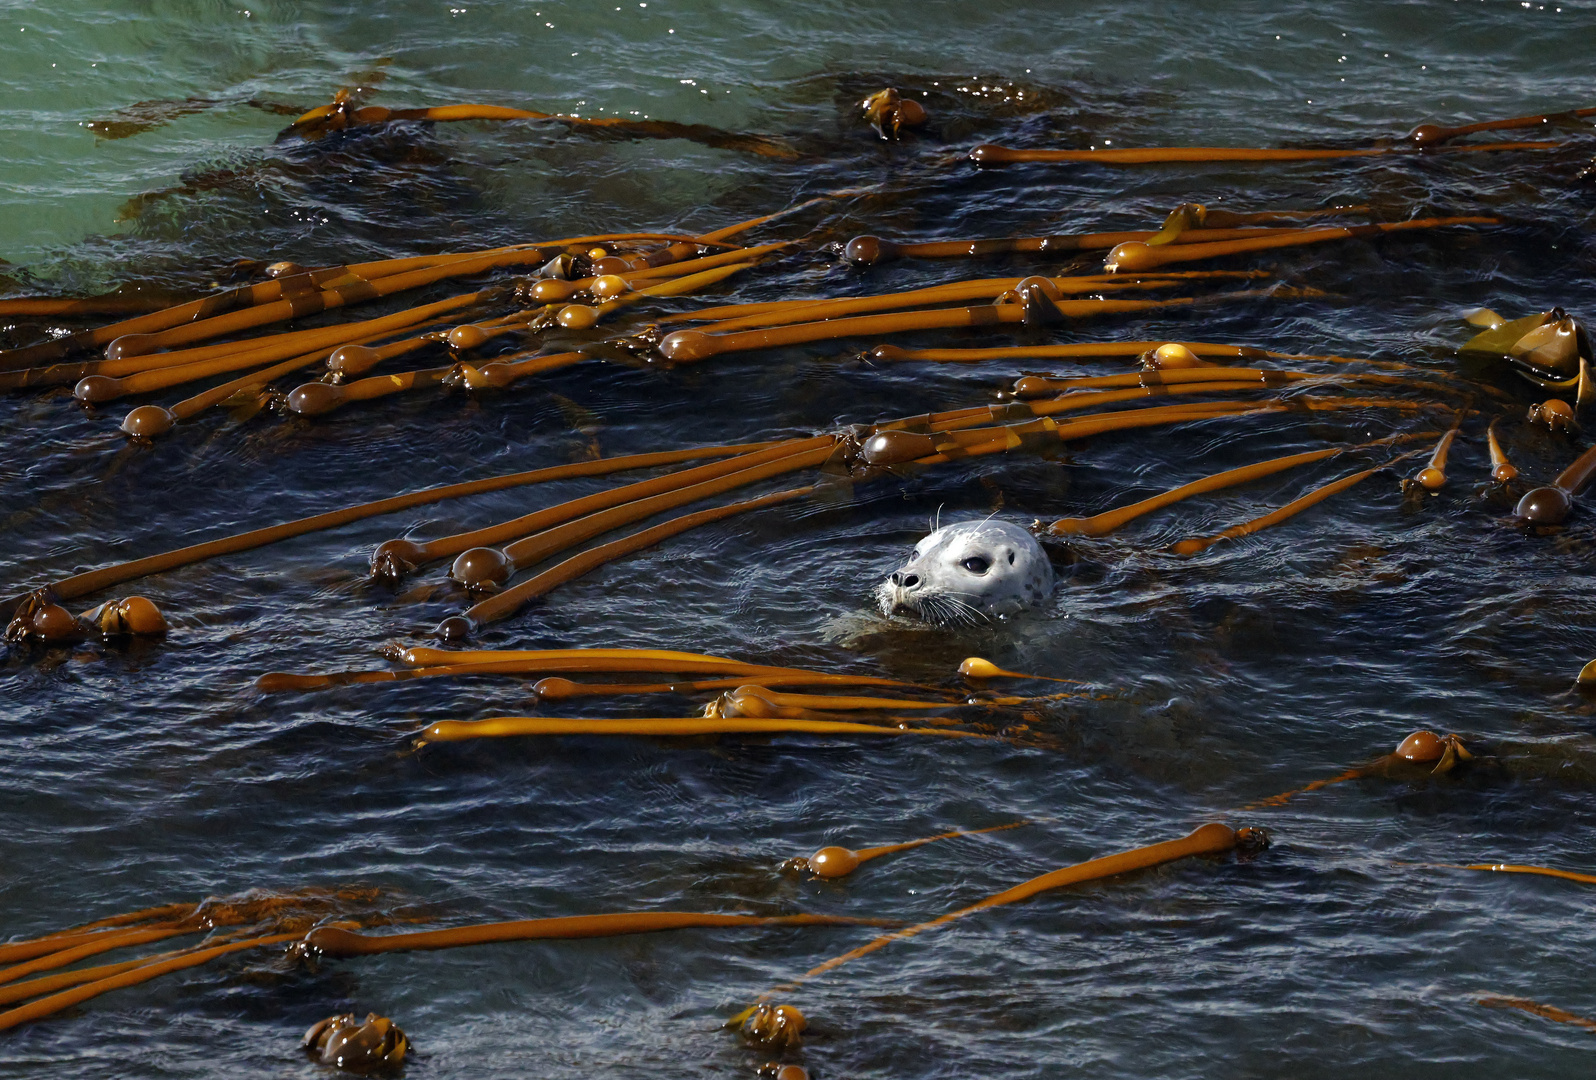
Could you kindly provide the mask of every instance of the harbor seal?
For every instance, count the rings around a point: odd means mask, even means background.
[[[1050,593],[1055,582],[1050,561],[1034,537],[1023,527],[1007,522],[988,519],[941,527],[918,542],[910,559],[875,590],[884,614],[910,613],[935,624],[970,624],[1021,611],[1040,604]]]

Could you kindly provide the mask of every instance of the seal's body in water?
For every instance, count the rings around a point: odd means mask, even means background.
[[[909,560],[877,588],[877,598],[884,614],[910,613],[937,624],[973,623],[1039,606],[1050,594],[1055,580],[1048,557],[1031,534],[1015,524],[987,519],[942,527],[920,540]]]

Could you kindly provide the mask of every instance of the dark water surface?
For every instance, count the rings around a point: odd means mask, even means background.
[[[0,935],[23,937],[145,905],[264,889],[367,883],[448,923],[656,908],[932,917],[1064,864],[1182,834],[1206,819],[1267,826],[1275,846],[1254,862],[1190,860],[990,912],[855,961],[793,996],[813,1025],[800,1059],[816,1077],[1565,1076],[1589,1062],[1591,1032],[1476,1004],[1481,993],[1521,995],[1596,1015],[1589,892],[1569,882],[1410,865],[1497,860],[1596,869],[1596,738],[1572,676],[1596,651],[1595,526],[1583,511],[1557,536],[1524,536],[1488,490],[1483,418],[1501,413],[1508,451],[1528,479],[1548,480],[1585,445],[1520,423],[1533,389],[1498,371],[1469,371],[1483,416],[1464,429],[1443,494],[1414,503],[1384,474],[1279,528],[1179,561],[1166,547],[1262,513],[1346,469],[1331,462],[1142,519],[1111,538],[1054,545],[1062,580],[1050,610],[981,630],[933,631],[875,616],[868,593],[940,510],[944,523],[993,513],[1021,522],[1099,511],[1246,461],[1448,422],[1382,410],[1215,421],[949,465],[716,524],[590,575],[480,636],[487,647],[660,647],[946,683],[963,656],[1088,681],[1099,696],[1049,704],[1028,741],[527,739],[403,751],[429,722],[539,711],[526,679],[429,680],[266,697],[252,688],[260,672],[378,667],[384,642],[421,643],[463,600],[435,567],[396,592],[366,579],[370,549],[394,535],[443,536],[611,485],[586,479],[447,502],[156,576],[123,589],[154,597],[174,624],[167,641],[134,648],[9,649],[0,660]],[[1596,6],[1507,3],[1180,5],[557,3],[101,3],[0,9],[0,253],[17,292],[95,293],[129,281],[199,291],[240,256],[330,263],[606,231],[709,229],[842,187],[868,188],[768,231],[807,240],[800,251],[712,291],[717,301],[839,295],[1083,265],[1032,257],[846,269],[824,246],[862,232],[930,238],[1146,227],[1183,200],[1247,209],[1369,203],[1379,218],[1495,213],[1502,227],[1387,237],[1229,261],[1331,293],[1036,330],[924,334],[899,343],[962,345],[1169,337],[1384,358],[1454,371],[1464,309],[1596,311],[1590,137],[1554,153],[1234,167],[969,166],[969,145],[1347,145],[1410,128],[1589,104]],[[869,365],[856,341],[744,354],[672,371],[587,363],[488,394],[399,394],[315,420],[206,414],[153,445],[131,445],[115,428],[130,403],[180,401],[184,388],[87,412],[63,392],[0,397],[0,585],[7,596],[80,570],[424,486],[606,455],[797,434],[990,401],[1003,380],[1052,362]],[[411,1077],[749,1076],[763,1060],[718,1025],[761,991],[867,939],[864,929],[781,929],[520,944],[325,962],[315,972],[255,953],[100,998],[53,1020],[0,1034],[0,1076],[317,1076],[294,1046],[305,1025],[336,1010],[391,1014],[415,1040]],[[632,141],[534,124],[400,124],[311,143],[273,140],[288,118],[356,82],[388,106],[480,101],[588,115],[646,116],[782,135],[803,152],[788,164],[677,140]],[[1444,777],[1368,778],[1246,814],[1235,808],[1371,758],[1420,726],[1464,733],[1492,759]],[[779,874],[780,860],[830,842],[861,846],[1022,819],[1045,824],[932,845],[826,884]],[[878,143],[852,103],[889,83],[923,96],[933,124],[899,145]],[[171,122],[116,140],[82,126],[142,102],[197,98]],[[551,715],[684,714],[700,701],[583,699]],[[48,319],[0,326],[9,346],[49,331]]]

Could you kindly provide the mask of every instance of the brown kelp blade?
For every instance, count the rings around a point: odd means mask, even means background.
[[[5,1030],[49,1016],[109,991],[139,984],[171,972],[201,965],[221,956],[240,951],[284,943],[299,938],[301,933],[291,932],[246,939],[178,955],[138,966],[114,975],[58,992],[16,1008],[0,1013],[0,1031]]]
[[[1487,1007],[1517,1009],[1547,1019],[1596,1031],[1596,1021],[1567,1011],[1557,1007],[1524,998],[1496,995],[1487,995],[1478,999],[1478,1003]]]
[[[1125,242],[1154,242],[1161,233],[1156,230],[1130,230],[1126,231],[1081,233],[1017,237],[924,241],[896,241],[873,235],[857,236],[844,247],[843,256],[849,263],[862,266],[901,259],[933,259],[966,258],[1014,254],[1055,254],[1111,248]],[[1285,231],[1265,228],[1212,228],[1196,227],[1184,230],[1173,242],[1196,243],[1255,238]]]
[[[1129,313],[1190,306],[1200,301],[1192,296],[1160,300],[1048,300],[1044,303],[993,304],[898,313],[871,314],[720,334],[693,329],[675,331],[661,339],[659,353],[671,363],[699,362],[714,355],[805,344],[841,338],[1005,324],[1033,324],[1119,313]],[[1277,289],[1272,292],[1244,292],[1221,294],[1202,298],[1203,303],[1286,296]]]
[[[855,685],[908,687],[914,684],[865,676],[839,676],[797,668],[763,665],[722,657],[670,650],[630,649],[470,650],[416,647],[400,651],[395,658],[410,667],[397,670],[347,671],[313,675],[270,673],[257,680],[257,689],[265,692],[320,689],[338,685],[406,680],[412,678],[483,674],[626,673],[683,674],[701,679],[708,676],[731,680],[733,688],[754,681],[767,682],[786,678],[799,685],[847,680]]]
[[[1596,875],[1532,865],[1496,863],[1462,864],[1461,869],[1529,874],[1556,878],[1590,884],[1596,884]]]
[[[1500,219],[1481,216],[1455,216],[1353,226],[1280,231],[1275,235],[1259,238],[1156,247],[1140,242],[1128,242],[1112,249],[1105,263],[1105,269],[1111,272],[1145,273],[1170,264],[1355,238],[1365,238],[1391,232],[1470,225],[1500,225]]]
[[[682,470],[547,507],[504,522],[427,541],[389,540],[375,550],[371,559],[372,575],[396,580],[408,572],[435,560],[461,554],[471,549],[509,542],[615,506],[698,485],[771,461],[788,458],[795,453],[830,447],[836,442],[833,436],[821,436],[806,440],[787,440],[777,443],[749,444],[753,448],[738,454],[714,455],[730,459],[703,466]]]
[[[993,299],[1023,283],[1026,278],[1010,278],[967,281],[896,293],[830,300],[821,300],[706,322],[696,328],[703,332],[720,334],[740,330],[789,325],[875,312],[903,310],[934,304]],[[1188,279],[1162,276],[1117,277],[1106,274],[1079,278],[1061,277],[1048,279],[1061,295],[1086,293],[1095,294],[1128,291],[1148,291],[1186,284]],[[678,316],[660,322],[684,321]]]
[[[1436,145],[1466,135],[1486,131],[1513,130],[1547,127],[1557,123],[1567,123],[1591,116],[1596,116],[1596,108],[1586,107],[1554,113],[1542,114],[1479,122],[1449,127],[1431,124],[1420,124],[1407,137],[1408,141],[1422,147]]]
[[[831,915],[802,914],[763,916],[667,911],[556,917],[491,923],[402,934],[370,935],[333,927],[318,928],[303,936],[304,950],[338,958],[391,952],[432,950],[513,941],[596,938],[694,928],[730,928],[776,926],[891,926],[895,920]]]
[[[1102,536],[1141,516],[1196,495],[1232,487],[1339,454],[1344,448],[1330,447],[1321,450],[1289,455],[1217,473],[1133,504],[1086,518],[1063,518],[1051,523],[1048,531],[1054,535]]]
[[[191,954],[224,942],[237,939],[243,935],[234,933],[215,936],[200,944],[156,954],[140,956],[129,960],[86,968],[80,968],[17,982],[0,985],[0,1005],[10,1005],[29,998],[38,997],[83,984],[98,981],[149,964]]]
[[[682,680],[665,683],[601,683],[579,682],[552,675],[538,681],[531,689],[542,701],[587,696],[613,697],[650,695],[667,693],[686,694],[707,691],[736,689],[750,681],[745,677],[730,677]],[[761,673],[758,680],[766,686],[913,687],[914,684],[876,677],[825,673],[778,674]]]
[[[798,978],[762,996],[761,1000],[795,989],[801,984],[898,940],[903,940],[940,927],[980,911],[1025,900],[1046,891],[1135,871],[1198,855],[1218,854],[1234,849],[1239,844],[1257,842],[1262,838],[1257,830],[1236,830],[1219,823],[1209,823],[1178,839],[1153,844],[1061,868],[939,917],[880,937],[817,966]]]
[[[474,627],[506,617],[531,600],[545,595],[554,589],[611,562],[652,546],[681,533],[731,516],[769,507],[810,495],[816,489],[812,486],[804,486],[687,514],[573,556],[525,582],[492,596],[469,609],[463,616]]]
[[[911,850],[942,840],[1006,831],[1034,823],[1029,819],[983,828],[954,830],[903,842],[853,849],[832,846],[824,847],[808,858],[797,858],[789,861],[783,868],[808,869],[820,877],[831,878],[846,876],[863,863],[885,855]]]
[[[263,546],[271,543],[379,515],[459,497],[580,476],[600,475],[709,457],[731,456],[765,448],[766,443],[701,447],[581,462],[445,485],[349,507],[182,548],[68,577],[47,586],[59,600],[71,599],[169,569]],[[23,602],[20,596],[0,605],[0,617],[7,617]]]
[[[1414,456],[1418,451],[1410,451],[1382,464],[1347,476],[1315,489],[1268,514],[1225,530],[1211,537],[1186,539],[1179,542],[1170,549],[1176,554],[1186,556],[1197,554],[1216,543],[1245,536],[1280,523],[1361,482],[1401,460]]]
[[[78,944],[66,944],[55,950],[15,964],[0,970],[0,983],[11,982],[42,971],[53,970],[70,965],[88,957],[123,948],[165,940],[169,938],[201,932],[203,927],[178,925],[168,927],[129,929],[103,933],[83,939],[67,939]]]
[[[699,717],[596,719],[529,717],[497,717],[476,721],[440,721],[428,726],[414,742],[417,747],[440,742],[453,742],[484,738],[543,736],[613,736],[678,737],[726,734],[801,734],[851,736],[930,736],[950,738],[985,738],[973,733],[943,728],[859,723],[842,721],[748,717]]]

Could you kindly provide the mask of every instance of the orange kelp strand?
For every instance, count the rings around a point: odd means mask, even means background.
[[[833,445],[823,445],[812,450],[775,457],[705,481],[602,509],[512,542],[499,551],[489,548],[472,548],[462,553],[451,568],[451,577],[469,587],[481,588],[486,583],[501,584],[519,569],[531,566],[580,542],[663,511],[767,479],[820,466],[832,456]],[[551,509],[551,516],[569,518],[575,502]],[[508,604],[509,591],[492,598]],[[486,600],[494,611],[499,607]]]
[[[128,930],[108,927],[95,932],[89,931],[65,931],[39,938],[0,945],[0,963],[14,964],[55,953],[84,944],[108,940],[115,934],[125,934]],[[152,920],[138,929],[144,930],[167,930],[178,926],[177,922],[169,920]],[[193,905],[182,905],[184,912],[190,911]]]
[[[914,709],[946,709],[953,706],[951,702],[876,697],[852,695],[792,694],[773,692],[763,685],[748,683],[734,688],[752,692],[779,706],[839,711]]]
[[[967,678],[986,679],[997,677],[1032,679],[1082,685],[1088,685],[1079,680],[1019,673],[1002,669],[984,658],[971,656],[967,658],[959,665],[958,672]]]
[[[725,237],[822,200],[816,199],[796,207],[698,237],[657,233],[627,233],[568,238],[460,253],[383,260],[308,271],[219,293],[147,315],[22,348],[0,352],[0,373],[57,360],[77,351],[94,348],[124,336],[156,332],[289,295],[315,291],[319,284],[345,277],[373,280],[406,272],[515,252],[536,252],[539,262],[563,246],[604,241],[686,241],[692,247],[717,244]]]
[[[599,567],[659,543],[678,534],[727,517],[787,502],[813,493],[813,486],[804,486],[688,514],[583,552],[518,585],[492,596],[468,609],[459,619],[467,623],[468,627],[456,628],[449,619],[439,627],[439,636],[454,641],[466,630],[509,616],[527,602]]]
[[[559,917],[501,922],[402,934],[369,935],[334,927],[315,928],[303,937],[303,950],[337,958],[401,951],[431,950],[510,941],[609,937],[677,929],[770,926],[890,926],[894,920],[811,914],[764,916],[657,911]]]
[[[956,830],[904,842],[852,850],[838,846],[823,847],[806,860],[794,860],[802,863],[818,877],[832,879],[848,875],[862,863],[883,855],[912,849],[945,839],[985,834],[1017,828],[1032,823],[1027,820],[978,829]]]
[[[1498,120],[1479,122],[1452,127],[1444,127],[1432,124],[1420,124],[1407,137],[1408,141],[1420,146],[1432,146],[1464,135],[1491,130],[1512,130],[1549,125],[1555,121],[1577,119],[1596,115],[1596,108],[1583,108],[1557,113],[1542,114]]]
[[[1024,445],[1026,436],[1049,434],[1068,439],[1129,426],[1147,426],[1199,414],[1221,414],[1245,410],[1279,411],[1285,406],[1274,398],[1257,401],[1190,402],[1115,412],[1101,412],[1055,421],[1050,415],[1075,409],[1083,400],[1090,402],[1092,397],[1084,396],[1036,402],[1016,402],[936,413],[875,425],[875,433],[861,443],[860,458],[867,465],[880,466],[948,459],[945,455],[995,452]],[[915,427],[928,427],[930,431],[915,431]]]
[[[1313,781],[1299,788],[1288,791],[1248,804],[1240,808],[1243,812],[1280,807],[1297,795],[1309,793],[1330,786],[1350,780],[1362,778],[1378,767],[1383,758],[1373,764],[1352,767],[1334,776]]]
[[[259,677],[256,688],[264,692],[319,689],[337,685],[408,680],[412,678],[482,674],[520,674],[616,672],[686,673],[692,675],[714,675],[735,680],[734,687],[750,682],[789,678],[800,683],[842,678],[798,669],[757,665],[730,659],[659,650],[448,650],[418,647],[400,652],[398,660],[415,666],[401,670],[348,671],[311,675],[272,673]],[[868,685],[909,686],[892,680],[874,680]]]
[[[155,573],[226,554],[248,550],[285,539],[379,515],[459,497],[580,476],[601,475],[703,458],[743,454],[768,447],[768,442],[704,447],[594,460],[440,486],[312,516],[76,575],[51,584],[50,589],[59,599],[71,599]]]
[[[0,983],[10,982],[41,971],[52,970],[69,965],[85,958],[121,948],[163,940],[172,937],[201,932],[199,926],[153,929],[115,931],[98,935],[82,944],[59,949],[0,970]]]
[[[613,661],[617,666],[594,668],[590,670],[645,671],[686,671],[696,666],[730,674],[744,671],[771,670],[764,666],[724,657],[683,651],[646,649],[470,650],[447,650],[424,646],[417,646],[403,651],[397,656],[401,662],[414,666],[432,666],[445,663],[523,660],[535,662],[565,660],[580,662]],[[628,662],[637,662],[637,667],[619,666]],[[584,670],[579,667],[562,670]],[[669,667],[672,663],[686,666]]]
[[[190,913],[194,908],[193,903],[177,902],[119,914],[63,930],[42,937],[55,937],[78,934],[101,929],[128,925],[133,923],[148,922],[167,919]],[[4,953],[0,953],[0,961],[5,959]],[[0,945],[0,951],[9,946]]]
[[[122,376],[141,375],[165,368],[192,367],[225,357],[230,369],[268,364],[317,349],[332,349],[373,335],[407,329],[419,323],[487,301],[500,294],[498,288],[465,294],[371,320],[279,334],[261,339],[200,347],[195,349],[29,369],[0,375],[0,389],[59,384],[80,380],[73,393],[81,400],[93,403],[120,395],[125,384],[117,379]]]
[[[306,416],[324,415],[353,402],[369,400],[425,386],[440,385],[456,368],[456,364],[450,364],[386,375],[374,376],[344,384],[313,382],[300,385],[287,395],[287,409],[296,414]]]
[[[374,348],[367,347],[362,341],[338,347],[327,358],[327,367],[330,372],[349,378],[361,375],[385,360],[408,354],[428,345],[445,344],[452,349],[464,351],[477,348],[493,337],[526,329],[528,324],[539,313],[532,311],[521,311],[495,319],[457,325],[446,333],[435,331],[409,337]]]
[[[418,748],[430,743],[501,737],[589,735],[667,737],[724,734],[769,734],[870,735],[893,736],[916,735],[956,738],[986,738],[972,733],[938,728],[896,727],[848,722],[800,719],[691,717],[628,719],[579,719],[528,717],[499,717],[478,721],[440,721],[429,726],[414,742]]]
[[[6,1005],[85,983],[97,981],[151,963],[193,953],[208,946],[201,944],[186,948],[137,958],[123,962],[73,970],[0,986],[0,1005]],[[211,941],[216,944],[224,940],[236,940],[236,933]]]
[[[1104,268],[1111,272],[1144,272],[1162,265],[1292,246],[1298,246],[1340,239],[1366,237],[1389,232],[1460,225],[1488,225],[1501,224],[1497,218],[1475,216],[1420,219],[1407,221],[1320,229],[1286,230],[1274,236],[1212,243],[1152,247],[1144,243],[1131,242],[1117,246],[1110,252]]]
[[[1420,764],[1437,763],[1431,774],[1444,774],[1456,766],[1460,760],[1470,760],[1473,756],[1464,746],[1460,737],[1452,733],[1444,737],[1427,730],[1420,730],[1406,736],[1390,754],[1384,755],[1366,764],[1352,767],[1333,777],[1314,781],[1303,786],[1242,807],[1243,811],[1281,806],[1297,795],[1307,793],[1349,780],[1361,778],[1398,761]]]
[[[169,959],[140,966],[113,976],[57,993],[0,1014],[0,1031],[43,1018],[109,991],[142,983],[171,972],[201,965],[223,955],[285,942],[301,937],[299,933],[284,933],[243,940],[179,955]]]
[[[658,279],[677,279],[697,276],[701,272],[717,268],[725,268],[728,264],[754,262],[766,255],[794,247],[797,241],[780,241],[744,248],[734,248],[724,252],[692,259],[675,261],[639,269],[620,275],[623,280],[635,288],[637,283],[652,281]],[[652,292],[651,295],[676,295],[675,292]],[[650,288],[661,288],[671,283],[667,282]],[[650,292],[645,287],[639,292]]]
[[[131,411],[121,424],[121,430],[132,436],[147,438],[163,434],[178,422],[188,418],[243,391],[261,386],[273,380],[326,358],[331,369],[333,359],[350,347],[363,348],[368,343],[388,335],[384,332],[360,338],[338,349],[330,357],[324,347],[250,373],[195,395],[166,409],[153,405],[140,406]],[[238,364],[224,359],[174,368],[158,369],[116,380],[117,390],[111,397],[179,384],[251,364]],[[365,349],[373,358],[374,363],[384,358],[384,350]],[[395,355],[410,350],[411,347],[390,350]]]
[[[768,998],[779,992],[788,991],[849,961],[876,951],[889,944],[945,925],[979,911],[1025,900],[1045,891],[1134,871],[1197,855],[1216,854],[1228,851],[1256,835],[1254,830],[1238,831],[1220,823],[1208,823],[1180,839],[1153,844],[1059,869],[932,920],[885,935],[817,966],[795,980],[763,996]]]
[[[256,682],[257,690],[268,693],[295,690],[314,690],[343,685],[401,681],[420,678],[484,675],[510,675],[607,671],[630,672],[651,670],[648,662],[623,658],[576,657],[539,660],[509,659],[448,663],[397,670],[387,669],[336,672],[306,675],[275,672],[260,676]],[[704,674],[718,670],[713,664],[695,665],[680,661],[660,662],[653,670]],[[764,669],[748,665],[735,672],[738,686],[754,677],[765,678],[774,672],[785,673],[782,669]]]
[[[585,354],[577,351],[537,356],[534,350],[529,353],[518,353],[501,357],[482,365],[460,363],[444,381],[448,384],[457,374],[460,384],[471,390],[507,387],[521,378],[574,365],[590,358]]]
[[[1213,365],[1201,367],[1133,371],[1104,376],[1061,378],[1037,375],[1021,376],[1012,387],[1012,396],[1024,400],[1054,396],[1071,391],[1135,387],[1152,388],[1178,384],[1235,381],[1253,381],[1272,387],[1322,377],[1310,373],[1253,368],[1240,368]]]
[[[1163,284],[1197,280],[1252,280],[1271,276],[1267,269],[1203,270],[1171,271],[1134,278],[1106,273],[1050,278],[1061,290],[1092,291],[1092,287],[1130,282]],[[872,299],[865,297],[837,300],[821,297],[799,299],[718,305],[664,316],[654,321],[661,324],[692,321],[732,320],[749,316],[794,310],[807,307]],[[946,293],[943,299],[952,299],[960,289],[975,287],[975,280],[875,295],[885,304],[894,297],[901,301],[923,295],[933,297]],[[1004,287],[990,294],[994,296],[1015,287],[1027,278],[1006,278],[1002,279],[978,279],[984,285],[1003,281]],[[904,307],[917,306],[913,303],[901,303]]]
[[[715,455],[732,459],[672,473],[558,504],[496,525],[426,541],[395,539],[384,542],[372,553],[372,575],[395,580],[430,561],[524,537],[595,512],[744,471],[752,466],[790,457],[793,453],[834,446],[836,440],[832,435],[752,445],[734,455]]]
[[[697,362],[714,355],[775,347],[782,347],[838,338],[928,330],[1037,322],[1038,316],[1030,303],[1017,303],[927,310],[918,312],[865,315],[717,335],[697,330],[679,330],[668,335],[659,343],[660,354],[673,363]],[[1165,300],[1045,300],[1042,321],[1195,305],[1196,298],[1184,297]],[[1256,293],[1232,293],[1203,298],[1209,302],[1265,295]]]
[[[1456,425],[1442,435],[1435,447],[1425,468],[1414,477],[1412,482],[1425,490],[1433,493],[1439,491],[1446,483],[1445,469],[1449,450],[1460,427]],[[1461,414],[1457,422],[1459,426],[1462,420]]]
[[[811,322],[868,312],[896,310],[931,304],[993,299],[1029,279],[1015,278],[953,283],[899,293],[839,299],[827,299],[710,322],[696,328],[700,332],[721,334],[733,331]],[[1152,277],[1118,280],[1105,276],[1089,278],[1051,278],[1047,279],[1060,294],[1109,292],[1173,287],[1184,282],[1172,278]]]
[[[124,433],[137,438],[151,438],[164,434],[178,423],[244,390],[263,385],[272,380],[321,360],[326,354],[326,349],[319,349],[245,375],[212,388],[167,408],[156,405],[139,406],[129,412],[119,427]],[[187,372],[189,368],[161,369],[167,372]],[[126,393],[127,380],[116,380],[122,384],[121,391]],[[193,375],[193,378],[205,377],[212,372]],[[362,339],[362,344],[383,335]]]
[[[872,235],[857,236],[844,247],[843,258],[860,267],[905,258],[966,258],[1005,254],[1028,253],[1046,254],[1111,248],[1125,242],[1146,242],[1159,236],[1155,230],[1126,231],[983,239],[909,242],[895,241]],[[1185,231],[1175,242],[1180,243],[1207,242],[1252,238],[1288,230],[1249,228],[1193,228]]]
[[[317,291],[321,283],[344,278],[360,278],[371,280],[384,275],[388,267],[394,272],[435,264],[437,260],[456,261],[471,256],[443,256],[412,260],[404,259],[326,268],[282,277],[217,293],[142,316],[19,349],[0,352],[0,371],[11,371],[60,359],[72,353],[98,347],[125,336],[151,333],[284,297]]]
[[[1492,479],[1500,483],[1506,483],[1518,477],[1518,470],[1510,462],[1498,439],[1497,432],[1497,420],[1493,419],[1487,430],[1487,439],[1492,467]]]
[[[362,280],[355,286],[328,289],[180,325],[145,336],[137,344],[137,348],[146,352],[237,333],[261,325],[296,318],[425,286],[451,277],[476,275],[500,267],[531,264],[546,261],[542,249],[523,249],[499,252],[438,266],[427,267],[366,282]]]
[[[1236,468],[1212,475],[1127,506],[1090,517],[1058,519],[1048,527],[1048,533],[1057,536],[1072,535],[1101,536],[1109,533],[1138,517],[1193,496],[1242,484],[1305,464],[1331,457],[1343,452],[1343,448],[1331,447],[1325,449],[1286,456]]]
[[[1338,356],[1280,353],[1252,347],[1193,342],[1135,341],[1042,346],[1010,346],[979,348],[912,349],[886,344],[877,346],[863,355],[865,359],[884,361],[920,361],[970,363],[991,360],[1009,360],[1128,356],[1137,356],[1166,344],[1178,344],[1199,356],[1224,359],[1229,358],[1253,361],[1266,359],[1317,360],[1333,363],[1353,363],[1398,370],[1413,370],[1410,364]]]
[[[1030,404],[1033,415],[1044,416],[1139,399],[1212,393],[1225,393],[1272,388],[1296,380],[1246,377],[1252,373],[1244,369],[1226,378],[1160,381],[1147,379],[1148,384],[1120,390],[1085,390],[1061,394]],[[1223,374],[1232,373],[1234,369],[1220,368],[1212,369]]]
[[[540,680],[532,689],[540,699],[553,700],[584,696],[624,696],[668,693],[685,694],[702,691],[735,689],[747,683],[747,677],[732,677],[647,684],[633,683],[595,683],[577,682],[556,676]],[[762,672],[758,677],[764,686],[805,686],[824,685],[847,686],[912,687],[913,684],[875,677],[812,673],[776,675]]]
[[[742,222],[703,234],[695,238],[697,242],[707,244],[725,241],[731,237],[762,225],[796,213],[808,208],[834,199],[851,192],[833,192],[808,199],[776,212],[755,217]]]
[[[1536,1002],[1529,999],[1494,995],[1488,995],[1477,1000],[1479,1004],[1489,1007],[1518,1009],[1554,1021],[1596,1030],[1596,1021],[1566,1011],[1557,1007]]]
[[[1026,436],[1051,434],[1065,441],[1118,431],[1202,420],[1224,416],[1238,416],[1287,411],[1288,406],[1268,400],[1259,402],[1226,401],[1185,404],[1097,414],[1056,422],[1047,416],[1027,424],[944,432],[936,437],[896,431],[881,432],[865,441],[861,457],[868,465],[885,466],[912,463],[927,465],[1012,450],[1026,445]]]
[[[756,265],[754,261],[742,261],[670,279],[661,283],[615,296],[596,307],[580,304],[567,305],[558,312],[557,318],[560,325],[568,329],[581,330],[590,329],[605,317],[619,309],[651,296],[671,296],[689,294]]]
[[[1222,540],[1239,538],[1287,520],[1340,492],[1357,484],[1378,472],[1416,453],[1409,452],[1380,465],[1345,477],[1316,489],[1266,515],[1227,529],[1212,537],[1182,540],[1170,549],[1177,555],[1194,555]]]
[[[1398,147],[1338,150],[1330,149],[1273,149],[1194,147],[1135,148],[1094,150],[1024,150],[983,143],[969,151],[970,160],[980,165],[1028,162],[1088,162],[1113,165],[1127,165],[1195,162],[1232,162],[1302,161],[1414,154],[1412,148]],[[1566,144],[1559,142],[1532,141],[1499,143],[1440,148],[1434,152],[1472,152],[1558,149]]]
[[[0,299],[0,316],[43,316],[108,315],[139,313],[165,310],[172,305],[171,299],[112,293],[96,297],[75,298],[33,297],[16,297]]]
[[[1517,864],[1469,864],[1461,866],[1462,869],[1531,874],[1552,877],[1590,884],[1596,884],[1596,875],[1585,874],[1545,867]]]
[[[1138,357],[1169,342],[1164,341],[1142,340],[1138,341],[1101,342],[1041,346],[1005,346],[989,348],[929,349],[908,349],[891,345],[879,345],[864,355],[867,359],[883,361],[979,362],[989,360],[1057,359],[1127,357]],[[1195,342],[1178,342],[1198,356],[1255,361],[1287,356],[1252,347]]]

